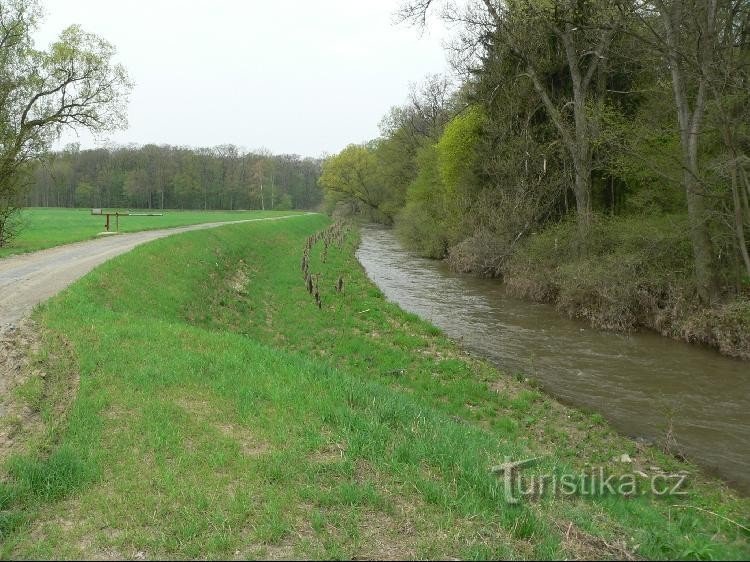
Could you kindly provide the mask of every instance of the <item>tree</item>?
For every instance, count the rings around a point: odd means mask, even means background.
[[[131,84],[123,67],[113,62],[114,48],[104,40],[75,26],[68,27],[47,50],[37,50],[34,46],[32,36],[40,20],[40,7],[35,0],[0,0],[0,211],[0,231],[6,231],[9,218],[18,206],[22,182],[22,169],[29,162],[42,156],[65,127],[83,128],[97,132],[108,131],[125,125],[125,107]],[[0,245],[10,239],[7,234],[0,239]]]
[[[236,201],[240,191],[242,180],[242,168],[239,162],[240,155],[239,150],[236,146],[229,144],[217,146],[214,150],[214,154],[221,161],[221,173],[223,190],[227,199],[226,206],[231,210],[235,208]]]
[[[324,162],[319,182],[321,187],[358,205],[363,205],[370,210],[377,210],[383,201],[382,185],[379,181],[377,160],[372,149],[364,145],[357,145],[353,144],[348,146],[338,154],[329,158]]]
[[[88,150],[76,149],[53,153],[34,164],[24,199],[24,204],[36,206],[77,206],[88,200],[96,207],[137,207],[228,209],[269,207],[269,200],[274,207],[311,208],[319,202],[322,194],[317,182],[320,172],[320,160],[311,158],[303,159],[295,155],[282,155],[243,153],[237,146],[225,145],[197,149],[150,144],[143,146],[113,146]],[[76,186],[82,182],[93,185],[91,198],[75,198]],[[264,198],[261,202],[258,181],[253,181],[252,167],[260,165],[264,182]]]
[[[711,123],[718,131],[725,152],[724,165],[731,195],[732,220],[738,252],[743,263],[746,277],[750,280],[750,253],[746,236],[746,226],[750,225],[750,183],[746,169],[750,159],[747,153],[750,145],[750,42],[750,4],[742,0],[720,2],[718,7],[717,48],[713,54],[715,63],[705,67],[706,77],[711,95],[711,103],[708,109]]]
[[[721,34],[719,0],[656,0],[642,2],[636,11],[643,25],[644,37],[655,51],[661,55],[670,75],[680,139],[683,188],[686,194],[697,287],[702,301],[716,300],[719,292],[719,281],[717,275],[706,207],[705,175],[700,164],[700,145],[704,130],[707,107],[711,96],[711,80],[721,47],[722,37],[732,43],[733,10],[726,13],[729,34]]]
[[[251,176],[254,184],[259,187],[259,195],[262,210],[265,210],[265,203],[263,186],[266,176],[266,163],[265,158],[261,157],[256,160],[252,166]]]
[[[77,184],[75,192],[75,198],[77,206],[94,206],[95,189],[93,185],[84,181]]]
[[[148,187],[145,171],[141,169],[133,169],[125,175],[123,188],[125,193],[134,204],[134,206],[140,208],[151,208],[151,191]]]
[[[591,221],[592,201],[593,144],[596,136],[596,123],[589,109],[598,85],[596,78],[607,58],[615,36],[619,32],[627,11],[597,0],[562,0],[550,3],[529,0],[518,2],[506,2],[498,0],[472,0],[463,5],[447,0],[444,4],[443,17],[451,22],[463,24],[466,28],[456,51],[470,54],[458,58],[474,65],[477,51],[493,42],[502,45],[510,56],[518,61],[521,74],[530,80],[550,119],[556,128],[573,164],[575,181],[574,186],[578,220],[582,237],[586,234]],[[558,84],[543,79],[543,65],[547,62],[550,50],[561,53],[566,67],[566,78],[570,88],[555,88]],[[401,9],[401,19],[424,26],[428,12],[437,0],[410,0]]]
[[[199,207],[199,199],[202,191],[201,186],[201,177],[197,155],[187,152],[182,154],[177,167],[177,172],[172,179],[174,192],[176,197],[180,202],[180,208],[194,209]]]
[[[446,186],[455,193],[462,183],[471,183],[476,184],[475,178],[471,177],[473,172],[476,158],[476,149],[484,117],[479,107],[473,106],[452,119],[446,126],[442,136],[437,144],[438,156],[438,165],[442,179]]]

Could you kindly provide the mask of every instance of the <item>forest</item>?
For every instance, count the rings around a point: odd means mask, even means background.
[[[401,23],[423,29],[438,17],[460,31],[447,49],[456,77],[430,76],[415,86],[405,104],[392,108],[380,123],[380,137],[363,144],[352,144],[324,163],[320,181],[330,213],[359,215],[394,226],[405,245],[422,255],[446,260],[454,270],[501,278],[511,295],[553,304],[562,312],[602,328],[625,331],[645,326],[676,338],[709,344],[731,355],[750,357],[750,259],[748,252],[750,217],[750,49],[750,4],[742,0],[604,1],[584,0],[497,2],[490,0],[466,2],[411,0],[398,13]]]
[[[233,145],[197,149],[164,145],[150,145],[141,146],[117,146],[81,151],[77,145],[69,145],[65,150],[49,154],[35,164],[29,173],[29,188],[24,191],[24,206],[45,207],[129,207],[147,209],[203,209],[207,210],[270,209],[284,210],[312,208],[320,202],[321,194],[317,184],[321,163],[319,159],[300,157],[296,155],[274,155],[267,151],[245,152]]]

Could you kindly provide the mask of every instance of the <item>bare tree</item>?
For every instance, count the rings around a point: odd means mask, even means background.
[[[410,91],[407,103],[402,106],[392,107],[379,124],[381,135],[385,137],[392,135],[396,130],[401,129],[408,133],[412,139],[430,139],[437,141],[445,125],[450,119],[453,114],[452,108],[455,96],[455,87],[448,77],[436,74],[431,74],[426,76],[422,82],[410,84]]]

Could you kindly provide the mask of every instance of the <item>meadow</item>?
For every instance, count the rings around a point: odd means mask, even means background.
[[[19,219],[20,229],[18,235],[9,246],[0,249],[0,258],[9,255],[34,251],[55,246],[94,238],[105,229],[105,216],[91,215],[91,209],[53,208],[30,208],[21,210]],[[119,218],[120,233],[131,232],[189,225],[201,223],[240,220],[252,218],[259,218],[281,214],[294,214],[294,211],[214,211],[151,210],[147,211],[132,211],[143,213],[163,213],[163,216],[123,216]],[[111,217],[111,230],[115,228],[115,217]],[[119,212],[129,212],[120,208]],[[119,209],[107,209],[112,212]]]
[[[3,462],[0,489],[0,556],[8,558],[427,558],[655,558],[726,559],[748,557],[748,502],[688,464],[615,434],[600,417],[562,406],[526,382],[522,374],[505,374],[463,351],[431,325],[391,304],[367,278],[353,255],[359,238],[353,226],[312,245],[308,262],[321,304],[309,293],[300,265],[308,237],[330,227],[326,216],[311,215],[288,221],[241,224],[165,238],[142,246],[103,265],[40,308],[34,317],[42,336],[25,384],[14,391],[42,421],[39,429],[23,438],[24,448]],[[490,470],[505,459],[539,458],[524,474],[576,472],[602,467],[614,475],[633,470],[689,473],[684,495],[663,497],[646,494],[579,494],[564,498],[542,494],[511,504],[505,500],[503,479]]]

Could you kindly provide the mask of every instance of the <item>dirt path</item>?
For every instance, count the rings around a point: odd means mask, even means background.
[[[0,260],[0,334],[9,327],[18,322],[32,310],[34,306],[53,296],[98,265],[141,244],[178,233],[240,223],[270,220],[279,220],[305,215],[285,215],[280,217],[272,217],[224,222],[206,223],[174,228],[123,234],[60,246],[32,253],[13,256]]]

